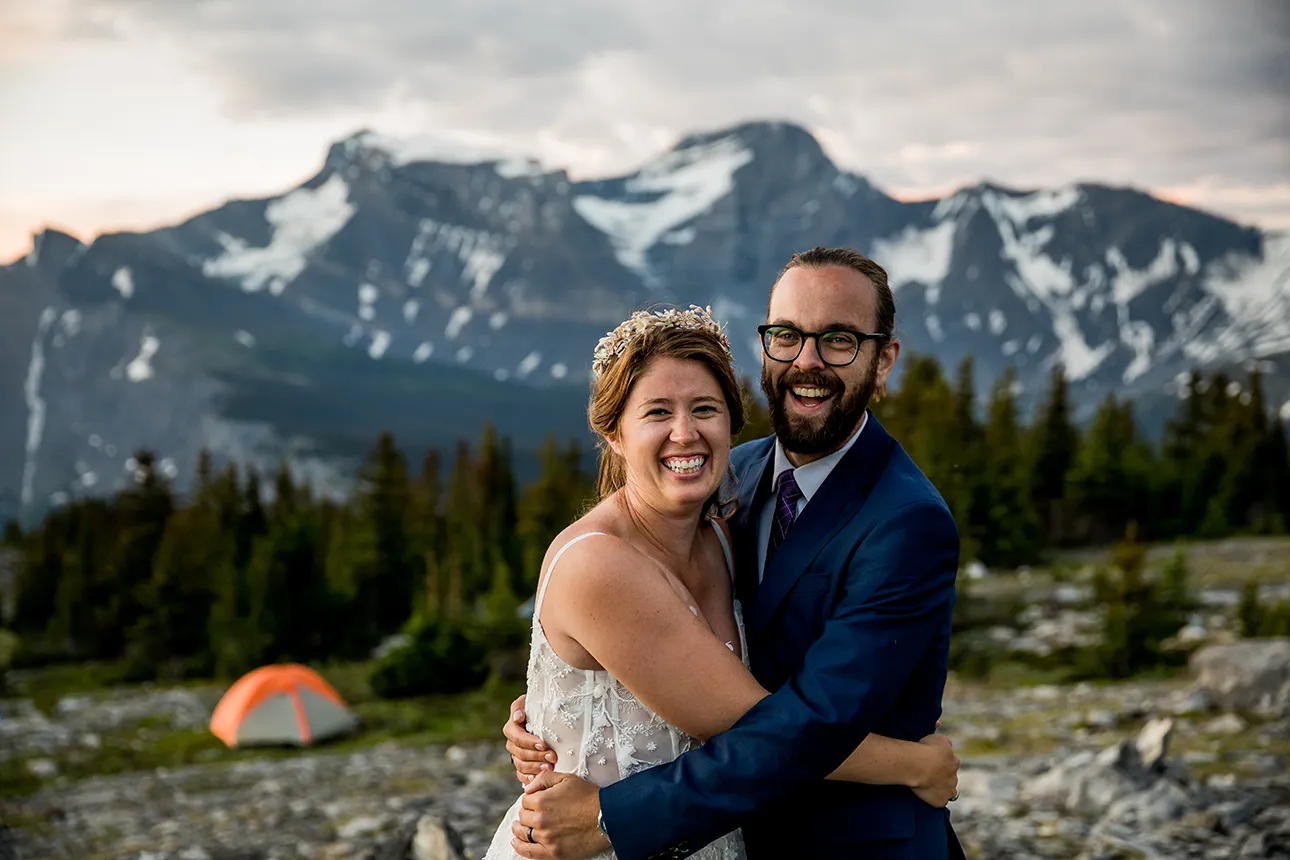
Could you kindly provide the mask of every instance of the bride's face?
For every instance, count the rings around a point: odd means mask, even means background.
[[[722,390],[713,374],[698,361],[659,357],[652,360],[633,389],[624,410],[615,439],[610,440],[616,452],[623,456],[627,465],[627,485],[663,510],[700,506],[715,492],[728,468],[730,447],[730,417]]]

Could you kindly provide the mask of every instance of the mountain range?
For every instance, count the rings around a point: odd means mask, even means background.
[[[848,245],[871,255],[890,271],[904,349],[935,355],[947,369],[972,354],[983,391],[1008,366],[1016,367],[1022,401],[1042,395],[1051,367],[1060,361],[1082,416],[1110,391],[1136,400],[1145,424],[1159,426],[1190,369],[1263,370],[1270,403],[1290,399],[1290,238],[1159,199],[1137,189],[1090,184],[1026,191],[983,182],[938,199],[903,202],[832,161],[807,129],[787,123],[755,122],[686,137],[627,176],[580,181],[534,160],[422,140],[396,140],[365,129],[331,145],[317,175],[279,197],[231,201],[162,230],[106,234],[87,244],[52,228],[36,233],[30,253],[0,269],[0,514],[28,519],[71,497],[110,491],[131,479],[135,451],[150,448],[182,487],[201,449],[268,469],[285,459],[324,491],[344,493],[379,431],[389,429],[410,452],[476,438],[486,420],[512,439],[522,472],[547,436],[587,438],[584,413],[591,353],[598,339],[633,310],[659,302],[708,305],[728,326],[738,363],[755,380],[760,353],[754,326],[763,319],[769,286],[790,253],[817,245]]]

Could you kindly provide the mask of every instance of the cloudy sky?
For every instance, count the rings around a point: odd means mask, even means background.
[[[397,135],[432,135],[532,155],[581,177],[626,170],[686,133],[755,118],[789,119],[810,126],[833,158],[902,198],[930,196],[985,178],[1024,188],[1090,180],[1132,184],[1254,224],[1290,229],[1290,5],[1283,0],[907,0],[903,4],[866,0],[322,0],[2,0],[0,21],[0,261],[25,252],[31,229],[49,222],[87,238],[103,230],[150,227],[217,204],[228,197],[279,193],[318,169],[329,142],[364,126]]]

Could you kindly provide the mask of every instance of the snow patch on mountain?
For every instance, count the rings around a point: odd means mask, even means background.
[[[369,357],[375,360],[382,358],[390,345],[392,339],[390,334],[383,330],[376,330],[373,334],[371,343],[368,350]]]
[[[369,131],[357,134],[343,143],[347,155],[352,158],[361,157],[370,168],[377,168],[387,165],[400,167],[415,163],[433,163],[459,165],[476,165],[492,163],[497,174],[505,178],[518,178],[544,175],[549,172],[538,160],[503,151],[495,146],[467,136],[455,140],[448,137],[433,138],[426,136],[400,138]]]
[[[1283,306],[1290,295],[1290,233],[1265,234],[1262,258],[1245,255],[1230,254],[1209,264],[1203,274],[1203,287],[1222,302],[1224,309],[1234,320],[1243,321],[1263,316],[1274,307]]]
[[[456,339],[460,334],[465,325],[470,321],[473,315],[472,308],[465,306],[460,306],[454,310],[450,316],[445,329],[445,336],[450,340]]]
[[[1118,304],[1126,304],[1150,287],[1163,282],[1177,275],[1180,270],[1179,262],[1182,255],[1177,242],[1172,237],[1162,240],[1156,257],[1142,271],[1131,268],[1121,250],[1115,246],[1106,250],[1106,259],[1114,274],[1111,280],[1112,298]]]
[[[1133,352],[1133,357],[1122,375],[1122,381],[1127,385],[1147,372],[1152,367],[1152,352],[1155,342],[1155,334],[1152,328],[1147,322],[1140,320],[1131,320],[1128,316],[1128,309],[1123,303],[1116,307],[1120,342],[1126,345]]]
[[[890,287],[894,290],[909,283],[919,283],[930,287],[939,285],[949,273],[956,222],[952,220],[945,220],[929,228],[908,227],[895,237],[875,240],[872,249],[871,258],[883,261],[883,267],[888,271]]]
[[[928,314],[925,319],[926,328],[933,341],[938,343],[944,340],[944,334],[939,317],[935,314]]]
[[[1082,191],[1073,185],[1059,189],[1044,190],[1022,195],[1013,195],[988,191],[983,200],[993,213],[1000,213],[1007,216],[1017,227],[1023,227],[1030,221],[1037,218],[1052,218],[1070,209],[1082,200]]]
[[[111,280],[112,286],[116,289],[123,299],[127,300],[131,298],[134,292],[134,285],[132,273],[129,267],[122,266],[116,269],[113,274]]]
[[[33,490],[38,456],[43,438],[47,406],[41,388],[45,366],[45,339],[58,314],[55,308],[46,306],[39,319],[36,335],[33,340],[30,359],[24,381],[24,397],[28,413],[24,468],[20,494],[23,505],[31,504],[33,498]]]
[[[670,152],[651,162],[623,185],[629,195],[648,198],[643,200],[608,199],[591,195],[577,195],[572,202],[575,211],[586,221],[609,236],[623,265],[650,281],[646,254],[666,234],[681,227],[731,193],[736,171],[753,160],[754,154],[737,138],[732,136]]]
[[[1170,348],[1179,349],[1194,362],[1206,363],[1223,357],[1254,358],[1290,351],[1290,234],[1264,234],[1261,256],[1233,252],[1207,263],[1200,274],[1205,296],[1189,313],[1173,312],[1174,333],[1169,342]],[[1208,324],[1219,315],[1227,316],[1227,324],[1212,329]]]
[[[541,360],[541,356],[540,352],[535,350],[531,352],[523,358],[517,367],[516,372],[516,376],[522,379],[526,377],[539,367]]]
[[[514,244],[513,238],[463,226],[439,222],[432,219],[423,219],[403,265],[408,286],[418,287],[433,267],[433,253],[446,251],[456,256],[462,265],[462,278],[469,283],[472,299],[477,301],[485,295],[494,277],[504,264]]]
[[[132,382],[142,382],[152,378],[155,374],[151,363],[159,348],[160,343],[158,338],[149,329],[145,329],[141,339],[139,353],[126,367],[125,371],[127,379]]]
[[[1061,305],[1053,309],[1053,330],[1060,343],[1059,349],[1052,356],[1063,363],[1068,378],[1075,381],[1081,380],[1092,374],[1115,348],[1115,343],[1110,341],[1103,343],[1095,348],[1089,346],[1074,314],[1068,306]]]
[[[206,276],[239,280],[244,291],[255,292],[268,287],[271,293],[280,294],[306,267],[309,255],[332,238],[348,223],[356,210],[348,198],[350,189],[340,174],[334,173],[317,188],[301,188],[269,203],[265,211],[265,218],[274,230],[269,244],[262,248],[251,248],[241,239],[222,232],[215,236],[225,250],[221,256],[204,262],[202,268]]]

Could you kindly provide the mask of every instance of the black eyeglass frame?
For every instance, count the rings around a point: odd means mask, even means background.
[[[815,339],[816,353],[825,364],[834,367],[844,367],[854,363],[864,343],[871,340],[878,341],[890,340],[893,335],[878,333],[867,333],[844,327],[835,327],[816,332],[804,331],[791,324],[764,324],[757,327],[764,353],[771,360],[782,363],[790,363],[797,360],[808,339]],[[850,359],[842,364],[828,361],[820,347],[819,337],[833,333],[844,333],[857,338],[856,350]],[[771,329],[785,329],[796,333],[800,338],[798,351],[790,359],[778,358],[770,354],[766,336]]]

